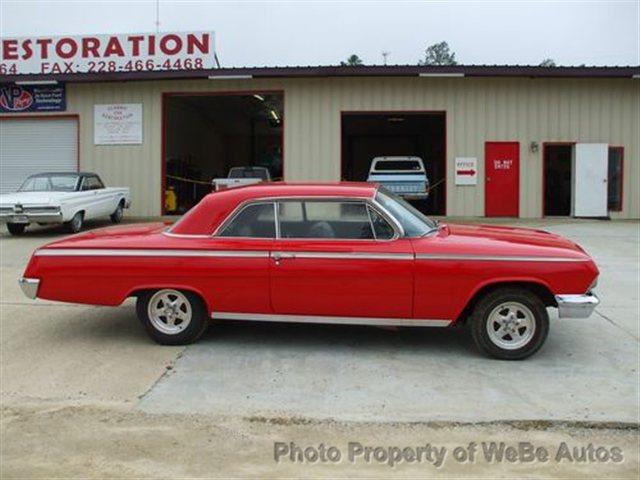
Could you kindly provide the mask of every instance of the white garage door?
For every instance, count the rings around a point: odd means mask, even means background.
[[[77,145],[78,128],[76,118],[59,118],[41,119],[0,119],[0,193],[7,193],[15,191],[29,175],[44,172],[77,171],[78,158]]]

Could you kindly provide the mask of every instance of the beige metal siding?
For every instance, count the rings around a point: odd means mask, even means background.
[[[328,78],[319,79],[238,80],[122,82],[68,85],[68,110],[80,115],[80,155],[82,168],[99,172],[110,185],[131,185],[133,200],[132,214],[143,216],[159,216],[161,209],[161,122],[162,92],[283,90],[285,94],[284,162],[285,178],[291,181],[334,181],[340,178],[341,146],[340,120],[342,111],[445,111],[447,132],[447,214],[454,216],[484,216],[484,142],[489,141],[518,141],[520,145],[520,216],[525,217],[540,217],[542,213],[542,165],[543,143],[561,141],[606,143],[624,147],[624,210],[613,217],[640,218],[640,132],[640,80],[459,78]],[[138,146],[93,146],[93,105],[104,103],[143,103],[143,144]],[[454,183],[453,160],[457,156],[478,157],[479,182],[477,187],[456,187]],[[538,153],[531,153],[529,147],[532,140],[540,145]]]

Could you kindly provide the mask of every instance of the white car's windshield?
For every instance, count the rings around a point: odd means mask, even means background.
[[[40,175],[29,177],[18,190],[24,192],[51,191],[70,192],[75,191],[78,181],[78,175],[59,175],[54,174],[50,175]]]
[[[386,209],[402,226],[407,237],[421,237],[437,229],[437,222],[430,219],[402,198],[390,192],[383,187],[380,187],[376,195],[376,201]]]

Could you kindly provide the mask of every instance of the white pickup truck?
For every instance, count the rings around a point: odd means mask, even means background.
[[[219,178],[213,179],[213,190],[215,191],[244,186],[262,182],[267,182],[271,180],[270,172],[266,167],[248,166],[244,166],[242,167],[232,167],[229,171],[228,178]]]
[[[52,224],[63,224],[68,231],[72,233],[80,231],[85,220],[109,216],[114,224],[122,220],[124,209],[130,206],[130,188],[106,188],[97,174],[85,172],[84,173],[44,173],[29,176],[16,193],[0,195],[0,223],[6,223],[9,231],[12,235],[21,235],[29,224],[36,223],[41,225]]]
[[[367,181],[379,183],[385,187],[390,191],[406,199],[415,200],[424,200],[428,198],[429,192],[429,182],[425,168],[422,159],[418,157],[404,156],[386,156],[384,157],[375,157],[372,161]]]

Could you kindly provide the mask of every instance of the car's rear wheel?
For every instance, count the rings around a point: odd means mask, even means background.
[[[124,211],[124,206],[123,202],[120,202],[117,207],[116,209],[110,216],[112,223],[117,224],[121,222],[123,217]]]
[[[161,290],[146,291],[139,295],[136,306],[137,314],[152,339],[161,344],[168,345],[184,345],[194,342],[199,339],[206,329],[208,325],[207,309],[202,299],[197,295],[191,292],[173,289],[159,289]]]
[[[547,337],[549,328],[549,320],[545,305],[538,296],[525,289],[513,288],[502,288],[489,293],[477,303],[471,316],[471,333],[476,345],[484,354],[500,359],[517,360],[527,358],[540,349]]]
[[[73,233],[77,233],[82,229],[84,216],[83,212],[77,212],[70,221],[64,223],[65,228],[68,232]]]
[[[25,230],[27,225],[25,224],[11,223],[7,223],[7,228],[10,234],[16,236],[22,235],[23,234]]]

